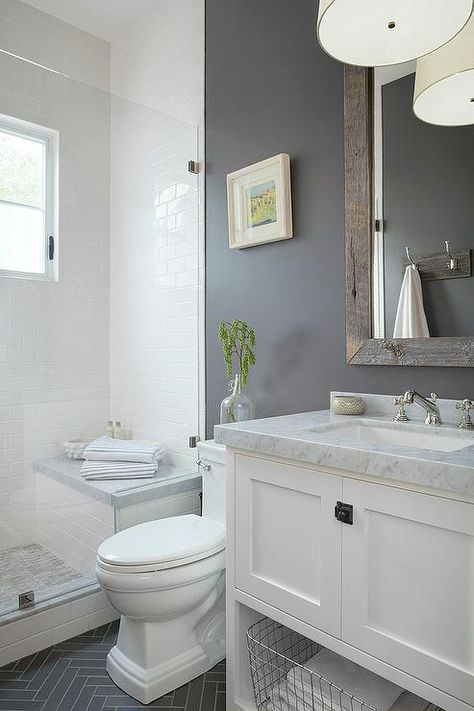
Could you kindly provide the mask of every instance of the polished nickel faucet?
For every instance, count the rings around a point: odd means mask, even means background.
[[[456,409],[462,411],[462,417],[458,425],[458,429],[469,430],[474,430],[474,424],[470,415],[470,410],[474,408],[474,401],[469,399],[464,399],[463,401],[456,404]]]
[[[438,395],[435,393],[431,393],[431,399],[425,397],[413,390],[407,390],[403,396],[394,397],[394,404],[398,406],[399,409],[393,419],[398,422],[407,422],[409,419],[405,412],[405,407],[414,403],[414,402],[421,406],[426,412],[425,424],[430,425],[438,425],[442,423],[439,408],[436,402]]]

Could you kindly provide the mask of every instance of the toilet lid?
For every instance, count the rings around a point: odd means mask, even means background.
[[[105,563],[116,566],[142,566],[156,565],[161,568],[172,567],[209,557],[225,548],[225,526],[206,518],[190,514],[143,523],[124,530],[114,535],[102,543],[98,550],[98,558]]]

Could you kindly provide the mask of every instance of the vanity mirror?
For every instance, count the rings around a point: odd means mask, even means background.
[[[474,278],[472,274],[472,255],[474,251],[474,211],[472,203],[474,192],[474,126],[452,127],[432,126],[421,121],[412,113],[414,63],[371,69],[345,66],[345,147],[346,311],[347,361],[354,364],[474,367]],[[400,320],[395,324],[403,277],[407,266],[414,270],[411,261],[415,264],[421,283],[420,309],[425,312],[429,338],[424,330],[417,330],[417,314],[403,312],[404,319],[413,329],[400,329]],[[425,337],[405,337],[411,333]]]

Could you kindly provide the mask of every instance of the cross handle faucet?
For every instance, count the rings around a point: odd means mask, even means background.
[[[430,425],[440,425],[442,421],[441,420],[440,411],[437,402],[438,395],[435,393],[431,393],[431,399],[424,396],[413,390],[407,390],[403,396],[396,397],[394,400],[394,404],[400,408],[394,418],[395,421],[402,422],[408,421],[404,408],[408,405],[416,403],[422,407],[426,411],[425,424]]]
[[[456,409],[461,410],[462,412],[462,416],[458,426],[459,429],[472,430],[474,429],[474,424],[471,419],[470,410],[474,408],[474,401],[467,399],[462,400],[464,401],[456,403]]]

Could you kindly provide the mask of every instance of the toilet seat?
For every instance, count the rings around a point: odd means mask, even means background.
[[[134,526],[117,533],[100,545],[97,556],[97,563],[104,571],[124,573],[143,573],[169,569],[185,565],[211,557],[225,548],[225,526],[206,518],[192,514],[152,521]]]

